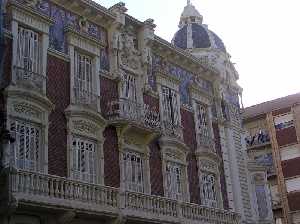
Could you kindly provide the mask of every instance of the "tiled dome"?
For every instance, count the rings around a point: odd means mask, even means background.
[[[188,0],[188,4],[185,7],[180,19],[179,28],[180,28],[176,33],[173,38],[172,43],[176,46],[183,49],[205,49],[209,48],[216,49],[226,52],[226,49],[220,37],[213,32],[208,29],[206,25],[202,24],[203,17],[200,14]]]

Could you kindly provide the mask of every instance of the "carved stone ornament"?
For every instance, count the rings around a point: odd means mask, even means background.
[[[207,170],[216,170],[217,166],[216,168],[216,164],[208,160],[201,160],[200,163],[200,169]]]
[[[141,66],[141,61],[140,57],[141,55],[139,51],[135,49],[134,42],[134,36],[127,33],[123,33],[121,36],[120,41],[120,48],[121,52],[120,57],[122,65],[123,65],[135,70],[139,69]]]
[[[41,1],[39,0],[25,0],[25,3],[29,6],[34,7]]]
[[[13,110],[17,113],[27,116],[35,118],[40,118],[40,114],[42,113],[31,105],[27,103],[18,103],[13,105]]]
[[[98,128],[98,127],[90,122],[89,122],[82,120],[75,120],[77,121],[73,121],[74,129],[87,134],[95,134],[97,132]]]

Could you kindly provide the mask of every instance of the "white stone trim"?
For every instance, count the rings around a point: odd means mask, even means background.
[[[23,121],[30,123],[37,124],[41,129],[41,144],[40,148],[41,152],[40,161],[38,161],[38,167],[40,172],[48,174],[48,133],[49,123],[48,118],[52,108],[47,107],[40,102],[30,97],[26,97],[20,90],[20,95],[12,93],[8,89],[7,106],[7,111],[8,115],[7,122],[7,129],[9,130],[10,121],[11,122],[17,119]]]
[[[104,140],[103,135],[103,130],[105,126],[104,120],[97,114],[93,114],[93,112],[89,112],[92,114],[85,113],[87,112],[77,113],[76,111],[81,109],[79,108],[75,109],[70,107],[65,111],[67,119],[67,149],[68,157],[67,155],[68,167],[68,176],[71,177],[71,168],[73,167],[72,148],[72,136],[78,136],[84,139],[85,138],[88,140],[93,140],[96,144],[96,167],[95,165],[96,173],[96,184],[104,184],[104,159],[103,144]]]
[[[300,157],[300,145],[298,144],[294,145],[288,145],[290,146],[280,148],[280,152],[281,160],[282,161],[293,159],[299,157]]]
[[[13,67],[17,65],[17,58],[18,36],[18,26],[24,26],[36,31],[41,35],[39,40],[41,48],[41,75],[46,77],[47,63],[47,54],[49,43],[49,28],[52,23],[52,20],[31,10],[26,7],[21,6],[18,4],[14,3],[9,6],[12,14],[12,18],[11,27],[13,37],[12,72],[12,83],[16,85],[16,74]],[[46,94],[46,78],[43,82],[43,94]]]

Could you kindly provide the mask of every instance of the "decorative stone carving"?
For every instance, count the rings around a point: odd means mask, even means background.
[[[90,122],[88,122],[84,120],[75,120],[77,121],[73,121],[74,129],[84,133],[91,134],[95,134],[98,129],[98,127]]]
[[[27,116],[35,118],[40,118],[41,112],[37,109],[35,108],[31,105],[27,103],[17,103],[13,105],[13,110],[17,113]]]
[[[120,40],[119,44],[121,52],[120,56],[121,64],[135,70],[139,69],[141,67],[141,63],[140,59],[141,53],[137,50],[135,48],[134,40],[134,36],[128,33],[124,33],[120,36]]]
[[[200,169],[205,170],[216,170],[217,168],[215,163],[208,160],[201,160],[200,163]]]

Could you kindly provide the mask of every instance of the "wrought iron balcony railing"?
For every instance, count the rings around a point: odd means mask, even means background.
[[[107,114],[109,118],[109,120],[124,120],[129,122],[133,122],[144,125],[145,127],[154,128],[159,128],[160,126],[160,122],[159,115],[156,111],[149,109],[151,108],[147,105],[142,105],[134,101],[128,99],[122,98],[119,99],[114,101],[109,102],[108,105],[108,112]]]
[[[262,145],[270,143],[270,137],[266,130],[260,130],[259,132],[252,136],[251,135],[246,137],[245,139],[247,147],[253,147]]]
[[[43,88],[45,85],[46,77],[43,75],[20,67],[14,66],[14,71],[16,79],[16,84],[26,88],[31,88],[29,89],[40,91],[38,92],[43,92]]]
[[[236,224],[240,223],[240,215],[221,209],[212,208],[184,202],[163,197],[128,191],[121,193],[119,189],[95,184],[84,183],[79,181],[71,180],[67,178],[54,176],[35,172],[11,170],[8,174],[8,188],[12,197],[16,199],[19,205],[28,203],[41,207],[45,206],[47,210],[52,207],[56,209],[60,207],[85,211],[89,212],[91,211],[100,214],[113,214],[118,215],[120,211],[128,218],[138,218],[141,220],[151,220],[163,222],[182,223],[197,223],[201,222],[210,223]]]
[[[84,105],[92,108],[97,110],[99,102],[100,102],[100,97],[94,93],[90,91],[83,90],[79,88],[74,88],[74,90],[75,104],[80,105]]]

